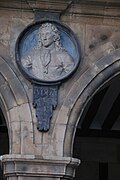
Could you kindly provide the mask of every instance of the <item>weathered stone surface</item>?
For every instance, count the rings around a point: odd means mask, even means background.
[[[1,21],[0,26],[0,30],[1,28],[0,33],[0,43],[4,44],[7,48],[9,45],[10,31],[10,25],[9,27],[10,23],[10,19],[8,19],[10,18],[6,19],[6,24],[5,21],[4,17],[1,16],[0,19],[0,23]]]
[[[10,44],[9,49],[10,47],[10,54],[12,58],[12,62],[14,60],[15,62],[15,44],[19,35],[24,29],[26,26],[32,22],[33,21],[28,18],[27,19],[25,18],[15,18],[15,16],[12,20],[11,25],[10,38],[9,40]]]
[[[24,104],[22,105],[17,107],[17,106],[13,108],[9,111],[9,122],[11,130],[12,145],[11,146],[11,152],[18,153],[27,154],[25,153],[31,154],[33,151],[33,127],[31,113],[28,104]]]
[[[76,126],[85,105],[89,99],[102,84],[104,82],[111,76],[119,73],[120,65],[120,32],[119,1],[108,0],[110,1],[102,0],[92,1],[92,5],[90,5],[90,1],[75,1],[79,4],[73,4],[65,10],[69,2],[61,1],[57,0],[52,3],[52,1],[36,1],[36,3],[29,0],[30,4],[25,2],[21,3],[17,1],[12,1],[8,4],[5,2],[0,2],[9,7],[6,9],[0,7],[0,41],[3,45],[0,45],[0,84],[1,82],[0,91],[0,106],[4,111],[4,112],[8,127],[10,143],[10,153],[19,154],[19,159],[17,155],[9,159],[4,157],[4,164],[6,160],[5,174],[9,171],[9,173],[16,172],[17,177],[8,177],[8,180],[29,180],[27,179],[36,180],[40,179],[47,180],[61,180],[68,176],[72,178],[72,174],[66,174],[66,170],[62,167],[72,166],[70,159],[66,161],[57,157],[62,156],[72,156],[72,148]],[[37,121],[32,104],[32,86],[22,75],[17,68],[15,60],[15,46],[16,40],[20,32],[30,23],[34,20],[34,13],[33,11],[35,7],[40,7],[49,10],[55,9],[58,11],[64,11],[60,19],[73,30],[80,42],[82,56],[81,63],[76,72],[72,77],[61,85],[59,89],[58,100],[58,105],[55,111],[54,110],[52,121],[49,132],[45,133],[41,133],[36,129]],[[52,156],[46,160],[45,160],[45,156]],[[57,165],[64,161],[63,166]],[[18,9],[11,9],[11,4],[14,8],[18,7]],[[60,173],[62,173],[61,177],[57,176]],[[20,154],[26,154],[26,156],[21,156]],[[18,171],[18,170],[20,170],[21,176]],[[15,171],[15,164],[17,169]],[[48,178],[48,171],[50,176]],[[27,156],[28,154],[32,156]]]
[[[102,25],[87,25],[86,28],[86,38],[85,45],[86,43],[85,50],[85,54],[87,55],[98,47],[104,45],[108,42],[110,43],[111,42],[116,49],[116,47],[119,48],[120,46],[118,41],[120,41],[120,40],[117,41],[115,40],[115,36],[117,40],[118,38],[119,40],[118,32],[120,32],[120,31],[119,27],[115,26],[114,26],[110,28],[108,26]],[[95,52],[101,53],[98,50]]]
[[[4,173],[7,178],[8,176],[10,180],[13,180],[9,177],[12,175],[12,177],[15,177],[16,175],[23,179],[25,179],[21,177],[28,177],[30,178],[32,173],[32,177],[34,177],[34,180],[35,180],[36,177],[48,179],[52,180],[53,178],[57,178],[60,180],[60,178],[72,179],[74,177],[75,173],[75,168],[79,165],[80,161],[76,159],[67,157],[55,157],[57,156],[50,157],[46,156],[44,157],[32,155],[4,155],[2,158],[3,166],[4,164]]]
[[[10,143],[11,141],[11,148],[10,146],[11,153],[17,154],[21,153],[21,124],[18,120],[18,122],[12,122],[10,129],[11,129],[11,134],[10,132],[11,138],[10,136],[11,140]],[[18,116],[16,116],[16,121],[18,118]]]
[[[9,86],[6,82],[4,85],[3,83],[0,87],[0,91],[5,103],[6,107],[9,109],[14,108],[12,107],[17,106],[17,104],[14,96],[13,95]],[[11,100],[10,102],[10,98],[11,96]]]
[[[33,124],[31,122],[27,122],[23,121],[25,122],[21,122],[21,154],[34,154],[34,150],[33,139]]]
[[[15,99],[17,104],[19,105],[28,101],[25,90],[24,89],[21,83],[14,72],[11,68],[5,61],[3,58],[0,58],[0,71],[8,84],[9,84],[10,90],[12,94],[13,92],[13,95]],[[8,102],[10,101],[5,101]]]

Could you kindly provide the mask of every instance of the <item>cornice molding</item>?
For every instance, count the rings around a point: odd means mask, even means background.
[[[102,16],[115,17],[120,18],[120,1],[118,0],[109,0],[109,2],[108,2],[105,0],[72,0],[74,1],[66,0],[50,0],[52,1],[46,0],[20,0],[22,1],[17,0],[13,0],[9,1],[7,0],[3,1],[4,0],[0,1],[0,9],[16,10],[32,11],[34,12],[36,9],[47,11],[58,12],[66,16],[71,14],[75,14],[78,16]]]

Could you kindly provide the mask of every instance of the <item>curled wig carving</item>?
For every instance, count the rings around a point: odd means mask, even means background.
[[[43,46],[41,38],[41,33],[43,30],[44,32],[46,28],[52,29],[51,30],[51,34],[52,32],[55,38],[54,41],[56,50],[64,49],[61,44],[60,39],[60,34],[57,28],[54,24],[49,23],[45,23],[43,24],[42,24],[38,30],[38,40],[39,48],[41,48]]]

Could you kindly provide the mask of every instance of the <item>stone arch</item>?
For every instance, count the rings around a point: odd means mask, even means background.
[[[19,73],[15,71],[15,67],[12,63],[6,48],[1,44],[0,45],[0,94],[0,106],[2,110],[7,123],[9,138],[9,153],[16,154],[26,153],[26,151],[30,148],[25,149],[25,145],[27,140],[28,142],[28,146],[32,144],[33,139],[33,135],[32,118],[29,103],[27,96],[27,94],[23,86],[18,77]]]
[[[109,80],[115,76],[120,73],[120,49],[117,49],[110,54],[101,58],[90,66],[74,84],[70,90],[66,98],[65,99],[63,104],[60,110],[57,118],[56,125],[62,123],[60,124],[64,124],[64,129],[58,138],[60,143],[61,141],[61,145],[59,145],[59,149],[61,146],[61,152],[63,147],[63,156],[72,156],[73,145],[74,139],[75,134],[78,121],[79,118],[83,111],[85,106],[90,99],[101,86]],[[62,140],[63,137],[63,142]]]

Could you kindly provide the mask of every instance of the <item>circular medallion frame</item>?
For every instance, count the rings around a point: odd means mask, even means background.
[[[25,28],[18,38],[16,44],[15,52],[16,58],[16,62],[20,71],[28,80],[37,84],[51,84],[60,83],[69,78],[76,70],[80,62],[81,51],[80,50],[80,45],[77,38],[74,33],[70,28],[58,21],[48,20],[41,20],[43,21],[38,21],[31,24]],[[54,29],[58,31],[59,33],[59,38],[62,49],[58,51],[54,50],[49,56],[49,54],[47,55],[40,50],[39,47],[38,42],[39,36],[38,32],[41,27],[44,27],[48,25],[46,24],[52,24]],[[47,78],[42,77],[42,72],[38,77],[36,71],[40,72],[39,67],[36,63],[36,68],[37,66],[35,73],[29,70],[30,64],[32,64],[32,62],[27,63],[29,61],[29,57],[31,58],[30,60],[33,61],[33,60],[38,62],[39,64],[39,56],[43,53],[46,58],[44,58],[43,63],[46,65],[42,65],[46,68],[50,58],[52,56],[54,60],[53,64],[57,66],[53,68],[55,69],[56,68],[57,69],[62,67],[67,73],[63,75],[58,76],[58,72],[55,74],[49,75],[48,73],[48,77],[50,76],[54,77],[49,79]],[[44,30],[43,29],[43,33],[42,38],[44,35]],[[57,60],[57,57],[62,60]],[[72,59],[71,62],[73,63],[70,63],[70,58]],[[32,55],[36,53],[35,57]],[[69,69],[67,69],[68,67],[68,63],[69,65]],[[65,70],[64,66],[65,67],[67,68]],[[67,63],[64,65],[62,64]],[[46,52],[46,50],[43,51]],[[26,62],[27,65],[25,65]],[[44,40],[45,42],[45,37]],[[51,70],[52,72],[52,67]],[[52,58],[51,59],[52,62]]]

